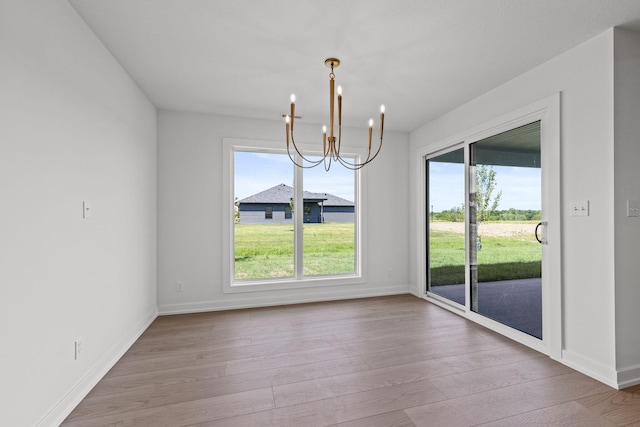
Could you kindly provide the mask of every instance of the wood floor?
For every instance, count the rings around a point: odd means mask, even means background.
[[[342,427],[411,426],[640,426],[640,385],[619,392],[529,349],[414,296],[398,296],[232,311],[159,317],[64,422],[63,426],[300,426],[305,427],[337,425]]]

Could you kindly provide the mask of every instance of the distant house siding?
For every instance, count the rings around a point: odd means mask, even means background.
[[[287,204],[277,204],[241,203],[239,207],[239,224],[270,224],[293,223],[293,219],[289,217],[290,206]],[[303,217],[304,223],[337,222],[354,222],[354,206],[325,206],[323,211],[324,215],[321,215],[322,211],[318,203],[305,203],[306,212]],[[272,208],[272,219],[266,219],[265,215],[267,205]]]
[[[285,204],[253,204],[241,203],[239,207],[239,224],[269,224],[292,223],[294,220],[286,218],[286,212],[290,207]],[[267,207],[271,207],[271,219],[267,219],[266,216]]]
[[[324,217],[324,222],[354,222],[354,215],[353,211],[351,212],[325,212]]]

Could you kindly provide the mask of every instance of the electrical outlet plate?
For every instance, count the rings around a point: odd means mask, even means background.
[[[90,202],[88,201],[83,201],[83,218],[86,219],[90,219],[91,217],[91,209]]]
[[[580,200],[576,201],[570,201],[570,216],[589,216],[589,200]]]
[[[77,338],[75,341],[75,356],[74,354],[75,360],[78,360],[83,350],[83,345],[82,338]]]
[[[627,217],[640,217],[640,201],[636,200],[627,200]]]

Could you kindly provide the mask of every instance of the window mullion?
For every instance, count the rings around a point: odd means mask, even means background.
[[[298,167],[293,167],[294,171],[294,274],[295,278],[300,279],[304,277],[303,254],[303,250],[304,246],[303,239],[304,209],[303,188],[303,169]],[[296,160],[302,162],[301,158]]]

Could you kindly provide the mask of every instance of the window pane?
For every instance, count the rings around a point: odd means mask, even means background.
[[[355,172],[345,168],[337,163],[333,163],[329,171],[325,171],[322,165],[312,169],[304,169],[303,174],[304,204],[304,232],[303,236],[304,246],[303,262],[305,276],[348,274],[356,273],[355,256]]]
[[[542,247],[535,234],[541,215],[541,162],[540,121],[486,138],[470,145],[470,232],[480,244],[470,248],[471,276],[471,307],[473,311],[540,339],[542,338]]]
[[[286,154],[261,153],[234,151],[234,197],[236,201],[236,222],[234,226],[234,280],[292,277],[294,273],[294,244],[293,219],[286,213],[291,207],[290,203],[293,196],[293,166]]]
[[[428,264],[428,291],[463,305],[465,304],[465,248],[464,159],[464,152],[462,148],[427,160],[428,202],[429,217]]]

